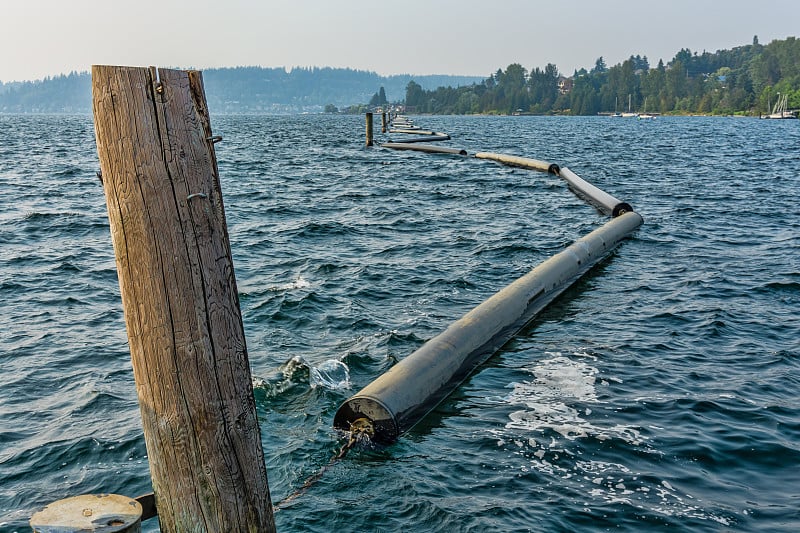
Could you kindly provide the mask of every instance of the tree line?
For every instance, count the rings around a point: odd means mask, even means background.
[[[779,95],[787,95],[790,109],[800,109],[800,41],[793,37],[761,45],[756,36],[751,44],[721,51],[697,53],[683,48],[666,64],[661,60],[653,67],[646,57],[637,55],[609,68],[601,56],[590,70],[580,69],[567,79],[553,63],[527,71],[519,62],[498,70],[487,78],[456,76],[381,76],[373,72],[334,68],[282,68],[242,67],[203,70],[209,109],[215,113],[338,111],[360,112],[368,106],[402,101],[414,111],[437,114],[511,113],[592,115],[630,110],[667,114],[757,114],[769,112]],[[89,73],[71,73],[34,81],[0,83],[0,112],[26,113],[91,112],[91,77]]]
[[[317,112],[328,106],[334,108],[369,101],[377,87],[382,87],[377,98],[396,101],[402,100],[407,85],[412,76],[407,74],[383,76],[373,72],[342,68],[291,68],[240,67],[208,69],[203,71],[204,84],[209,107],[212,113],[272,113]],[[87,72],[65,74],[34,81],[0,83],[0,113],[91,113],[91,75]],[[480,81],[480,77],[431,75],[416,78],[422,85],[431,88],[443,85],[471,84]]]
[[[511,64],[505,70],[499,69],[480,83],[459,87],[440,87],[434,90],[425,90],[412,79],[406,87],[405,105],[415,112],[438,114],[475,114],[480,113],[593,115],[631,110],[667,114],[755,114],[768,113],[780,95],[788,95],[789,109],[800,109],[800,41],[792,37],[762,46],[754,36],[752,44],[715,52],[692,53],[688,48],[681,50],[665,65],[662,59],[653,67],[645,56],[632,56],[619,64],[609,67],[600,56],[591,70],[581,69],[568,78],[561,75],[554,63],[528,71],[518,63]]]
[[[88,73],[79,73],[74,71],[68,74],[49,77],[35,81],[0,83],[0,112],[76,113],[91,112],[91,79]]]

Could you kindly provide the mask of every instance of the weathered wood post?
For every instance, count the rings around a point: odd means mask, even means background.
[[[370,147],[374,145],[373,137],[374,139],[373,132],[373,113],[367,111],[366,116],[366,146]]]
[[[97,146],[133,366],[161,531],[275,531],[274,521],[251,378],[214,147],[214,142],[200,72],[111,66],[92,67],[93,101]]]
[[[386,133],[387,129],[387,115],[385,111],[382,114],[381,120],[382,126],[382,133]]]

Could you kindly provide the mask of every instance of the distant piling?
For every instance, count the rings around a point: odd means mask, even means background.
[[[387,129],[387,113],[384,111],[381,118],[382,124],[382,133],[386,133]]]
[[[366,119],[366,146],[369,147],[373,146],[374,142],[373,127],[373,113],[367,111],[365,121]]]
[[[161,531],[275,531],[275,527],[235,278],[214,146],[221,138],[212,135],[201,72],[109,66],[92,67],[93,103],[97,144],[133,367]]]

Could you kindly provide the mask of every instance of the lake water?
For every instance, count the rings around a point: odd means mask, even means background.
[[[539,158],[564,166],[637,209],[646,221],[636,234],[559,298],[418,425],[384,450],[353,450],[302,495],[275,514],[280,531],[717,531],[799,531],[800,519],[800,122],[725,118],[660,118],[652,122],[600,117],[416,117],[418,125],[451,134],[450,146]],[[607,220],[573,194],[558,177],[474,159],[364,148],[362,116],[214,116],[220,172],[273,502],[281,501],[326,464],[343,443],[331,425],[339,404],[489,296]],[[0,531],[27,531],[29,515],[53,500],[104,491],[134,496],[151,490],[112,248],[90,116],[0,116],[0,370]],[[153,519],[143,529],[158,530]]]

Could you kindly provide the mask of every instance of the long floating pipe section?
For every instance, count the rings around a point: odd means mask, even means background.
[[[633,211],[631,205],[616,198],[582,179],[566,167],[562,168],[555,164],[539,160],[515,156],[485,152],[477,152],[475,158],[493,160],[507,165],[556,174],[567,182],[572,190],[580,197],[590,202],[606,214],[616,217],[625,212]]]
[[[615,217],[627,212],[633,211],[632,205],[619,200],[614,197],[582,179],[566,167],[560,168],[556,167],[556,174],[567,182],[572,190],[579,196],[585,199],[595,205],[605,213]]]
[[[427,135],[445,135],[447,134],[432,131],[430,130],[423,130],[418,127],[410,127],[412,128],[390,129],[389,132],[390,134],[394,133],[399,134],[404,134]]]
[[[409,143],[428,142],[450,140],[450,135],[437,133],[433,135],[428,135],[424,137],[416,137],[408,139],[397,139],[393,142],[398,143]]]
[[[379,146],[399,150],[411,150],[432,153],[440,153],[465,156],[467,155],[467,150],[462,149],[429,145],[389,142],[391,143],[384,143]]]
[[[558,166],[544,161],[528,158],[501,154],[486,152],[479,152],[475,154],[475,158],[482,159],[493,160],[507,165],[545,172],[550,172],[554,173]]]
[[[628,211],[611,220],[544,262],[485,301],[343,403],[334,417],[334,428],[349,432],[354,426],[371,426],[376,443],[391,443],[432,410],[462,382],[477,367],[527,325],[548,304],[642,224],[642,216],[632,211]]]

